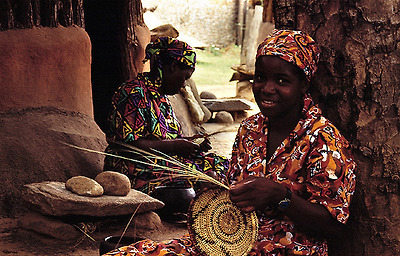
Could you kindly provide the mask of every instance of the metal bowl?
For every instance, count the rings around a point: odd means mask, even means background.
[[[194,188],[188,187],[159,186],[155,188],[155,190],[149,195],[163,202],[165,205],[164,207],[156,211],[159,215],[162,220],[173,222],[185,222],[189,206],[192,200],[196,194]]]
[[[101,241],[99,249],[99,254],[102,255],[107,253],[115,249],[116,249],[117,244],[120,239],[121,236],[109,236],[107,237]],[[117,248],[124,246],[126,246],[145,239],[141,238],[128,236],[123,236],[120,242],[119,243]]]

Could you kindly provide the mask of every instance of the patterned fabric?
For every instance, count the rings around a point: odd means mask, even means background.
[[[121,247],[113,251],[104,255],[113,256],[152,256],[175,255],[196,255],[194,250],[194,246],[191,240],[187,234],[179,239],[176,239],[168,241],[157,243],[151,240],[144,240],[128,246]]]
[[[302,113],[302,117],[296,127],[277,149],[269,161],[265,160],[268,139],[267,119],[260,113],[253,116],[242,122],[237,135],[232,155],[230,171],[227,178],[232,181],[239,181],[250,175],[266,177],[283,184],[301,197],[311,202],[325,206],[332,216],[340,222],[345,224],[348,219],[350,202],[355,190],[355,163],[352,157],[349,144],[332,123],[323,117],[319,108],[313,104],[312,98],[308,94],[304,100],[304,107]],[[260,214],[259,222],[260,226],[258,242],[254,248],[255,255],[285,255],[289,254],[304,255],[327,255],[327,245],[325,241],[321,241],[305,235],[297,230],[295,224],[278,211],[271,215]]]
[[[145,53],[145,59],[142,61],[145,62],[148,60],[153,60],[153,67],[157,68],[160,80],[162,77],[162,69],[163,65],[161,55],[165,55],[168,57],[186,65],[187,67],[195,68],[196,59],[196,55],[194,50],[186,43],[170,37],[159,37],[153,42],[147,45]],[[165,56],[162,57],[165,58]]]
[[[107,153],[133,158],[137,160],[144,160],[141,156],[117,152],[121,147],[113,143],[115,141],[123,142],[128,144],[140,138],[165,139],[174,139],[182,137],[180,125],[175,116],[171,105],[168,99],[165,95],[161,95],[158,91],[160,84],[149,79],[147,73],[139,74],[136,79],[123,84],[114,95],[112,99],[112,111],[109,117],[110,130],[107,134],[107,140],[109,144],[106,150]],[[157,171],[152,167],[147,164],[142,164],[114,157],[106,156],[105,161],[104,170],[117,171],[127,175],[131,180],[133,188],[140,190],[146,193],[150,193],[156,186],[168,184],[173,184],[177,186],[194,186],[196,180],[189,181],[185,180],[178,180],[171,177],[166,177],[161,170]],[[174,157],[179,161],[191,167],[206,173],[211,170],[215,171],[223,177],[228,168],[229,162],[226,158],[211,153],[209,154],[199,154],[190,159],[179,157]],[[174,167],[162,160],[154,160],[155,164]]]
[[[314,40],[307,34],[301,31],[285,30],[275,30],[258,46],[256,58],[263,56],[277,56],[297,66],[305,72],[306,78],[310,81],[316,70],[319,59],[320,52]]]
[[[339,222],[346,223],[349,216],[349,205],[355,190],[355,164],[350,151],[350,146],[334,125],[322,116],[319,108],[313,104],[312,99],[307,95],[304,100],[304,106],[301,119],[293,131],[281,144],[267,163],[263,158],[266,154],[268,133],[267,126],[268,120],[260,113],[250,117],[242,122],[235,140],[228,179],[232,182],[241,180],[250,175],[263,176],[284,184],[295,193],[311,202],[323,205]],[[266,256],[301,255],[328,256],[328,250],[326,241],[316,239],[305,235],[297,230],[295,224],[278,211],[270,215],[259,212],[259,233],[258,240],[249,255]],[[145,240],[106,255],[194,255],[193,244],[187,235],[168,242],[158,243]]]

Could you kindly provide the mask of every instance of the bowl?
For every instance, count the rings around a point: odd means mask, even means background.
[[[157,214],[159,214],[160,218],[166,221],[176,222],[185,221],[186,219],[188,209],[191,202],[196,194],[194,189],[190,187],[183,187],[163,186],[159,186],[154,189],[154,191],[149,195],[161,201],[165,204],[163,208],[156,210]]]
[[[119,240],[120,240],[121,236],[108,236],[101,241],[99,248],[99,254],[102,255],[111,251],[115,249]],[[123,236],[120,242],[119,243],[117,248],[124,246],[126,246],[142,240],[144,240],[144,238],[133,237],[129,236]]]

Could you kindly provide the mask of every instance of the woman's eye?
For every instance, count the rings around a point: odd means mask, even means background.
[[[288,83],[289,81],[285,79],[281,78],[280,77],[277,81],[278,84],[280,85],[284,85]]]
[[[259,82],[264,81],[264,77],[263,77],[260,75],[255,75],[254,77],[254,81]]]

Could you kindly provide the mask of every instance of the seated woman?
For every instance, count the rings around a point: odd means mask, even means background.
[[[316,70],[319,57],[319,51],[314,40],[308,35],[300,31],[284,30],[275,30],[259,46],[257,52],[253,90],[260,112],[242,122],[237,134],[227,177],[231,184],[229,192],[232,202],[243,212],[257,211],[259,226],[257,241],[247,255],[328,255],[327,238],[340,235],[349,216],[349,206],[355,190],[355,163],[352,156],[349,143],[329,120],[322,116],[321,111],[307,92],[310,81]],[[158,244],[148,239],[129,246],[120,248],[109,255],[197,255],[196,246],[188,236]]]
[[[202,172],[225,173],[228,168],[228,159],[211,153],[205,154],[211,147],[209,140],[205,139],[200,145],[182,137],[181,129],[167,96],[177,94],[185,85],[185,81],[190,78],[195,69],[196,55],[193,49],[184,42],[168,37],[160,37],[154,42],[149,44],[146,48],[146,57],[144,61],[150,60],[150,72],[140,73],[136,78],[121,85],[112,98],[112,111],[109,117],[109,129],[107,135],[108,146],[105,153],[122,156],[144,161],[139,155],[126,152],[128,148],[120,144],[122,143],[134,146],[152,153],[156,150],[175,157],[179,161]],[[132,187],[146,193],[151,193],[155,187],[168,184],[173,185],[194,186],[195,181],[181,180],[162,175],[162,169],[155,172],[148,172],[155,167],[145,163],[135,162],[107,155],[105,160],[104,171],[117,171],[127,175],[132,183]],[[154,164],[165,166],[172,165],[165,161],[157,159]]]

